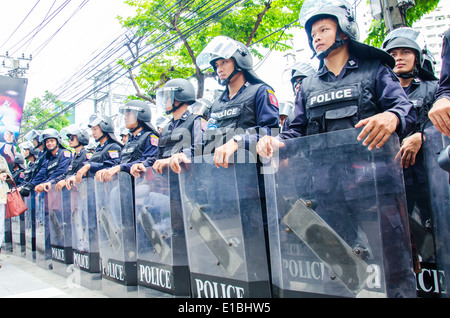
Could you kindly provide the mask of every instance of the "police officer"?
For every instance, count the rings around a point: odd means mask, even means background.
[[[47,128],[42,133],[42,139],[46,149],[47,149],[46,158],[41,169],[38,174],[45,175],[44,181],[36,186],[35,189],[36,192],[48,191],[55,179],[63,174],[68,170],[72,157],[72,153],[63,146],[61,137],[58,131],[52,128]]]
[[[280,127],[280,131],[284,131],[288,129],[294,109],[294,104],[289,101],[279,102],[279,115]]]
[[[122,144],[124,144],[125,145],[129,138],[130,132],[128,128],[124,127],[123,126],[120,130],[119,136],[120,134]]]
[[[413,105],[402,88],[397,77],[390,68],[395,66],[395,60],[388,54],[382,50],[358,42],[359,33],[357,25],[348,3],[344,1],[323,2],[313,1],[305,1],[301,10],[300,19],[306,30],[310,47],[320,62],[317,73],[304,79],[296,102],[295,117],[288,130],[275,137],[266,136],[258,141],[257,150],[262,157],[271,157],[276,149],[283,146],[282,140],[292,138],[352,128],[364,127],[357,137],[368,150],[382,147],[394,131],[401,137],[405,137],[415,126],[416,115]],[[410,297],[414,291],[410,287],[415,286],[411,268],[410,250],[407,229],[401,219],[402,214],[397,207],[397,185],[387,184],[379,185],[385,187],[390,191],[381,190],[383,209],[380,219],[382,232],[383,252],[386,258],[385,267],[387,297]],[[334,222],[333,228],[346,240],[353,249],[365,255],[367,248],[358,236],[355,226],[354,212],[332,206],[334,202],[351,194],[352,187],[365,187],[363,183],[358,184],[356,180],[351,180],[351,174],[338,176],[338,171],[353,171],[357,168],[345,163],[330,168],[334,175],[328,176],[323,173],[311,181],[318,186],[321,178],[327,189],[337,200],[333,200],[325,191],[314,193],[323,217]],[[364,210],[368,208],[363,198],[352,198],[347,202],[350,209]],[[389,179],[385,172],[379,171],[381,178]],[[394,240],[399,234],[403,239]]]
[[[70,177],[67,181],[66,187],[70,189],[75,181],[79,183],[81,182],[84,176],[90,177],[94,177],[97,171],[114,166],[120,163],[120,158],[122,146],[118,141],[114,134],[114,124],[110,117],[103,115],[94,114],[90,116],[88,125],[92,130],[92,134],[95,140],[99,144],[96,148],[94,153],[90,159],[86,162],[85,162],[83,167],[79,169],[75,176]]]
[[[20,150],[21,148],[21,153],[23,153],[24,159],[28,161],[28,165],[26,167],[24,171],[24,177],[22,182],[25,183],[31,180],[32,175],[33,167],[39,155],[40,151],[36,149],[30,141],[25,141],[19,145]]]
[[[383,43],[382,48],[394,57],[396,64],[393,70],[398,76],[402,87],[414,105],[417,113],[417,123],[410,135],[402,140],[400,151],[396,158],[401,157],[404,174],[406,192],[409,214],[411,215],[415,205],[419,207],[421,220],[423,225],[430,221],[431,215],[431,211],[429,205],[429,198],[427,178],[426,174],[422,149],[422,132],[427,121],[429,111],[434,103],[438,79],[434,76],[433,67],[433,59],[426,46],[424,37],[417,31],[409,27],[396,29],[389,33]]]
[[[151,166],[155,172],[160,173],[170,164],[171,157],[173,156],[172,160],[182,161],[186,161],[197,152],[201,152],[203,139],[203,132],[206,127],[206,122],[202,116],[191,113],[187,108],[196,102],[194,85],[187,80],[179,78],[170,80],[161,88],[157,92],[156,103],[160,108],[164,109],[167,115],[172,115],[171,121],[165,125],[162,131],[158,146],[158,154],[156,158],[149,158],[143,162],[132,167],[132,174],[138,176],[140,172],[146,171],[146,168]]]
[[[112,176],[120,171],[122,171],[130,173],[130,169],[134,164],[148,160],[150,161],[155,160],[158,152],[158,145],[159,135],[151,123],[151,111],[149,105],[143,101],[136,100],[132,100],[123,105],[119,108],[119,112],[123,114],[125,122],[126,128],[130,130],[130,136],[128,141],[122,150],[120,165],[113,166],[112,168],[99,170],[96,174],[96,179],[101,182],[106,181],[110,181]]]
[[[273,90],[257,76],[253,69],[252,57],[247,47],[240,42],[224,36],[217,36],[209,43],[196,59],[201,68],[212,66],[218,77],[218,82],[226,88],[219,98],[214,101],[211,109],[206,132],[204,154],[214,153],[214,161],[217,167],[228,167],[229,158],[236,152],[238,148],[250,149],[250,145],[255,146],[260,135],[271,135],[271,129],[279,129],[278,102]]]
[[[304,79],[305,78],[316,73],[316,69],[309,63],[301,62],[300,63],[296,63],[292,68],[291,75],[291,81],[290,79],[293,88],[294,94],[297,95],[297,93],[300,88],[301,84]]]
[[[92,154],[87,152],[85,148],[89,142],[89,135],[86,129],[83,128],[75,124],[62,129],[61,133],[66,135],[68,139],[69,145],[75,152],[72,158],[72,160],[67,171],[63,174],[51,181],[52,184],[56,184],[55,187],[56,190],[61,191],[64,186],[66,186],[66,179],[74,175],[83,167],[84,163],[88,161],[92,156]]]
[[[442,65],[439,83],[439,87],[436,96],[436,101],[433,106],[428,115],[432,122],[441,133],[445,134],[450,137],[450,43],[450,28],[444,34],[443,42],[442,47]]]
[[[22,183],[25,177],[25,171],[26,167],[25,163],[25,159],[23,155],[19,153],[16,153],[15,155],[13,169],[12,176],[16,185],[16,186],[20,186]]]
[[[24,183],[19,189],[20,194],[25,197],[29,196],[29,193],[33,190],[35,186],[45,181],[45,174],[38,174],[46,160],[46,156],[47,150],[44,145],[42,139],[42,131],[31,129],[24,137],[27,141],[31,142],[34,148],[32,151],[30,148],[30,153],[33,153],[35,155],[35,159],[34,163],[30,166],[31,170],[29,173],[29,177],[26,177]]]

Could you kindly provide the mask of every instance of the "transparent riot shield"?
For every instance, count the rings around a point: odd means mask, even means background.
[[[47,194],[48,196],[49,223],[52,261],[53,261],[53,270],[57,273],[63,276],[67,276],[70,274],[73,261],[72,240],[71,213],[70,194],[66,188],[61,191],[56,190],[53,184]]]
[[[139,295],[145,297],[156,297],[169,296],[186,297],[190,295],[189,272],[187,257],[185,236],[178,180],[178,175],[167,169],[161,174],[155,173],[152,169],[148,169],[147,173],[139,178],[135,178],[136,231],[138,284]]]
[[[432,212],[433,216],[434,237],[435,241],[437,269],[423,272],[421,276],[430,276],[432,282],[440,282],[437,284],[431,283],[423,287],[426,289],[433,289],[437,292],[441,292],[441,297],[449,297],[448,292],[450,289],[449,279],[445,277],[450,271],[450,193],[450,179],[449,172],[450,168],[449,155],[450,138],[442,134],[433,126],[425,129],[424,133],[425,139],[423,146],[428,176]],[[423,282],[419,279],[419,283]]]
[[[381,149],[369,150],[356,140],[360,130],[352,129],[287,140],[285,144],[263,168],[268,216],[273,293],[278,297],[416,297],[407,214],[402,171],[399,162],[393,161],[399,149],[398,139],[394,134]]]
[[[31,191],[28,197],[24,197],[24,201],[28,209],[24,212],[25,218],[25,225],[26,255],[26,259],[32,262],[36,261],[36,231],[35,222],[36,218],[35,213],[35,202],[36,204],[35,196],[35,192]]]
[[[94,179],[90,178],[83,178],[80,182],[70,189],[70,205],[71,209],[73,266],[75,283],[91,289],[101,290],[100,258],[100,253],[98,241],[97,220],[97,215],[95,203],[95,192]]]
[[[2,251],[4,254],[8,254],[13,252],[12,236],[11,219],[12,218],[7,218],[9,219],[0,220],[0,222],[4,222],[4,234],[2,247]]]
[[[136,248],[135,229],[135,224],[133,194],[131,177],[128,173],[120,172],[113,176],[112,180],[107,182],[100,182],[95,180],[96,209],[97,213],[99,243],[102,280],[102,289],[104,294],[115,297],[122,297],[133,296],[137,291]]]
[[[36,193],[35,199],[36,213],[36,222],[35,220],[36,228],[36,264],[45,269],[52,269],[50,239],[49,220],[48,201],[48,197],[46,192],[42,192],[40,193]]]
[[[211,155],[205,156],[202,163],[193,163],[186,165],[186,170],[179,174],[180,191],[181,195],[189,265],[192,297],[199,298],[229,298],[270,297],[270,288],[267,255],[257,171],[255,160],[248,159],[248,153],[239,151],[232,164],[227,168],[217,168],[214,164]]]
[[[11,222],[12,244],[12,248],[13,254],[20,256],[25,256],[25,215],[23,212],[21,215],[14,217],[11,218]]]

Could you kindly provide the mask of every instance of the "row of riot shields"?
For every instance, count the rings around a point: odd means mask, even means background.
[[[140,177],[133,180],[129,174],[120,172],[107,182],[85,179],[70,191],[51,191],[46,195],[36,195],[35,206],[36,258],[51,259],[54,265],[71,263],[73,274],[83,286],[101,289],[110,296],[223,298],[270,297],[416,297],[416,278],[413,271],[410,227],[406,205],[402,167],[395,157],[399,150],[398,138],[392,136],[382,148],[370,151],[357,140],[358,129],[341,131],[287,140],[272,159],[260,162],[247,151],[239,151],[228,168],[216,168],[211,156],[196,157],[177,174],[168,169],[159,175],[150,169]],[[424,150],[429,174],[431,198],[435,228],[434,236],[440,289],[446,290],[445,273],[450,265],[448,246],[449,175],[437,165],[437,156],[450,142],[435,130],[425,130]]]

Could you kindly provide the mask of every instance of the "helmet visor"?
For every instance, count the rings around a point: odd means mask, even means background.
[[[226,59],[231,58],[236,51],[240,49],[239,45],[232,39],[228,37],[224,36],[217,36],[211,40],[211,41],[202,51],[196,58],[197,64],[200,69],[206,69],[212,66],[211,62],[216,59]]]
[[[135,125],[133,124],[137,123],[139,110],[134,107],[125,107],[127,108],[123,108],[119,109],[119,111],[122,115],[123,117],[123,121],[126,127],[129,125]]]
[[[179,90],[177,87],[169,87],[167,88],[161,88],[157,90],[156,95],[156,105],[162,109],[167,111],[171,109],[172,106],[175,101],[175,92]]]
[[[31,142],[36,138],[39,137],[39,133],[35,130],[33,129],[27,133],[24,137],[24,139],[25,139]]]
[[[88,127],[94,127],[100,124],[103,120],[104,119],[100,116],[96,114],[94,114],[90,116],[88,122]]]

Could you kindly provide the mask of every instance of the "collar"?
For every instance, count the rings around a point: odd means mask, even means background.
[[[349,58],[341,71],[341,74],[343,74],[343,71],[349,69],[357,69],[359,65],[359,61],[357,57],[356,57],[352,54],[350,54]],[[324,64],[321,69],[319,69],[317,73],[319,75],[317,76],[322,76],[330,72]]]
[[[228,85],[220,98],[219,98],[220,100],[225,102],[230,101],[229,94],[229,90]],[[241,87],[238,91],[233,97],[232,99],[236,98],[241,92],[251,84],[247,81]]]

